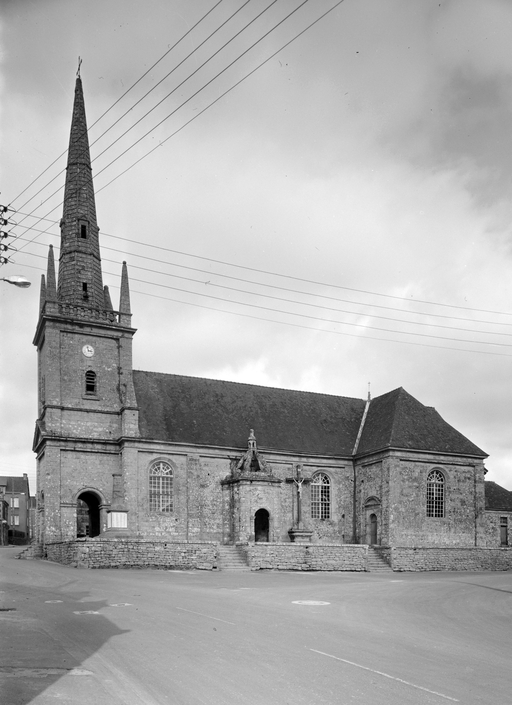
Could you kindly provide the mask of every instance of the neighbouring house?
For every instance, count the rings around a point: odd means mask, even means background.
[[[0,484],[0,546],[8,545],[8,516],[9,506],[8,502],[4,497],[4,487]]]
[[[485,481],[485,505],[487,521],[487,540],[489,546],[499,545],[507,548],[510,544],[510,529],[512,526],[512,492],[507,490],[496,483],[492,481]]]
[[[30,506],[31,500],[29,488],[29,481],[26,473],[21,476],[0,476],[0,492],[2,492],[4,500],[8,505],[6,519],[8,526],[8,542],[14,544],[24,544],[29,542],[31,537],[30,510]]]

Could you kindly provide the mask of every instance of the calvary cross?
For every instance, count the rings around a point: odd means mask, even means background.
[[[311,478],[304,478],[302,475],[302,467],[299,463],[295,467],[295,476],[286,478],[285,481],[288,483],[294,483],[296,487],[297,495],[297,521],[296,526],[301,529],[302,523],[302,487],[305,482],[307,484],[311,482]]]

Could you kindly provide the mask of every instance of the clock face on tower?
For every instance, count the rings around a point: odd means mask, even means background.
[[[93,356],[95,351],[94,350],[93,346],[89,344],[87,344],[83,346],[82,351],[83,355],[87,357],[91,357]]]

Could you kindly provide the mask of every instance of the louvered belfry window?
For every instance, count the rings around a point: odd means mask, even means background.
[[[151,512],[158,512],[169,513],[173,511],[173,470],[170,464],[164,461],[156,461],[150,466],[149,475],[149,508]]]
[[[87,370],[85,374],[85,393],[88,395],[95,395],[97,392],[97,382],[96,373],[91,370]]]
[[[329,477],[324,473],[317,473],[312,477],[311,488],[311,517],[314,519],[330,519],[331,515],[331,482]]]
[[[445,479],[443,474],[438,470],[432,470],[427,477],[427,490],[426,507],[427,517],[441,518],[445,516]]]

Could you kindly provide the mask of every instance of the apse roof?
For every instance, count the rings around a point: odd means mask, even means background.
[[[406,449],[471,456],[486,457],[487,454],[470,441],[462,434],[446,422],[434,408],[425,406],[408,393],[401,387],[372,400],[368,413],[358,448],[358,454],[389,448]]]
[[[365,401],[361,399],[209,379],[134,370],[134,382],[139,412],[140,431],[143,438],[187,444],[245,448],[250,429],[254,429],[259,448],[286,452],[317,455],[352,456],[365,408]],[[357,451],[358,455],[391,448],[395,448],[484,457],[485,453],[443,420],[434,409],[424,406],[401,388],[375,398],[371,401]]]

